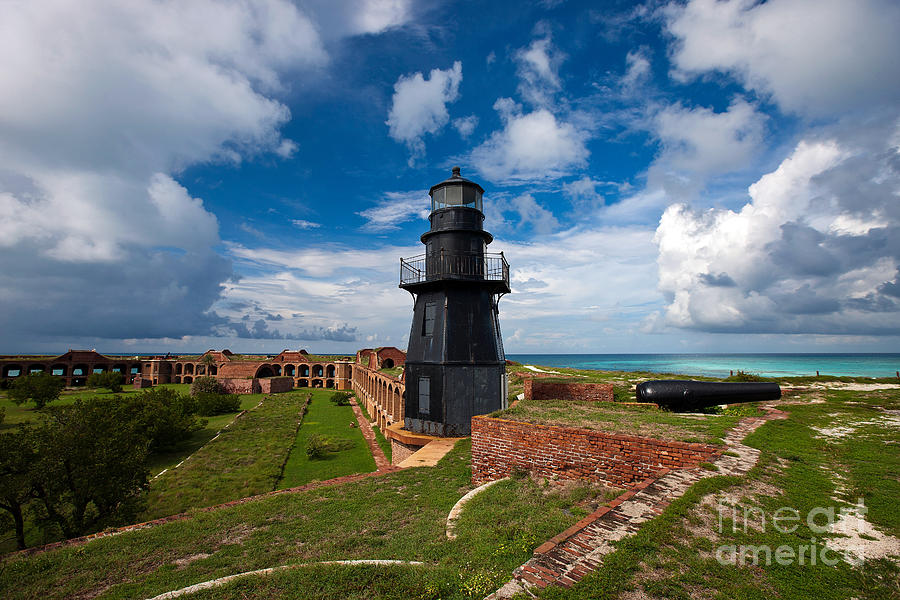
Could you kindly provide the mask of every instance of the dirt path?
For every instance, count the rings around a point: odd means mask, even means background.
[[[368,445],[376,464],[377,471],[381,471],[392,468],[380,446],[378,445],[374,431],[369,420],[365,418],[358,404],[354,398],[350,398],[350,402],[361,431]]]

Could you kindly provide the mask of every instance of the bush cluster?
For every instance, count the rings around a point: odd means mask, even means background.
[[[121,373],[109,371],[101,373],[92,373],[87,380],[87,386],[93,388],[105,388],[114,393],[118,393],[122,391],[122,386],[124,382],[124,377]]]
[[[329,442],[327,438],[318,434],[312,434],[307,440],[305,451],[309,459],[320,459],[325,457],[329,450]]]
[[[207,376],[205,377],[197,377],[192,383],[190,389],[190,396],[195,397],[199,394],[225,394],[225,389],[216,378]]]
[[[213,416],[226,413],[237,412],[240,408],[240,397],[236,394],[226,394],[218,393],[200,392],[194,395],[194,400],[196,407],[196,414],[203,416]]]
[[[351,393],[343,392],[334,392],[330,397],[331,402],[338,406],[346,406],[350,404]]]

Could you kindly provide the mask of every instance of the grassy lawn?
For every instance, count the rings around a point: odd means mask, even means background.
[[[152,481],[148,495],[148,506],[143,516],[148,519],[182,512],[191,508],[208,506],[269,491],[275,488],[281,473],[281,469],[293,444],[298,420],[310,390],[289,392],[266,397],[260,406],[251,409],[216,438],[199,449],[183,464]],[[263,395],[246,395],[242,401],[255,406]]]
[[[376,467],[374,460],[357,423],[351,406],[338,406],[328,400],[334,390],[314,390],[313,399],[296,437],[296,441],[285,466],[283,476],[277,487],[284,488],[299,486],[312,481],[329,479],[350,474],[374,471]],[[306,453],[307,440],[313,435],[321,435],[328,439],[330,450],[323,458],[309,458]]]
[[[0,408],[5,409],[5,419],[0,426],[0,432],[11,429],[18,423],[25,422],[37,419],[40,413],[31,402],[18,406],[10,401],[5,390],[0,393]],[[84,400],[96,397],[107,397],[113,395],[109,390],[101,388],[66,388],[61,394],[59,399],[48,404],[50,406],[73,404],[78,399]],[[189,393],[190,384],[165,384],[157,387],[174,389],[185,394]],[[124,395],[137,393],[141,391],[128,386],[123,386],[123,390],[117,395]]]
[[[747,438],[746,443],[763,451],[757,467],[745,478],[715,477],[702,481],[632,538],[622,541],[600,569],[569,590],[544,590],[540,598],[616,598],[627,592],[641,598],[781,598],[819,600],[855,598],[900,598],[900,570],[897,563],[885,558],[871,559],[856,568],[844,559],[832,566],[822,563],[823,539],[842,536],[811,529],[806,518],[815,507],[846,509],[862,497],[868,509],[866,519],[884,533],[900,537],[900,511],[896,510],[900,492],[900,449],[897,444],[897,415],[884,411],[900,409],[900,390],[864,393],[830,391],[823,395],[826,403],[786,405],[791,418],[767,423]],[[764,552],[757,564],[721,564],[715,555],[719,548],[730,545],[793,549],[795,559],[784,564],[766,561]],[[776,529],[771,518],[781,508],[784,515],[795,509],[801,518]],[[799,563],[799,546],[812,544],[820,560],[812,565],[807,549],[804,564]],[[735,521],[727,503],[719,526],[719,501],[740,506]],[[760,510],[765,517],[765,526],[757,511],[744,528],[743,508]],[[827,559],[841,558],[835,551],[827,550]],[[893,551],[900,554],[900,543],[893,541]],[[825,524],[827,519],[821,514],[814,523]],[[796,531],[785,532],[796,524]]]
[[[456,541],[445,539],[445,517],[455,502],[470,488],[469,441],[463,441],[435,467],[410,469],[353,483],[267,498],[246,504],[193,515],[191,519],[97,540],[89,544],[6,561],[0,568],[0,596],[7,598],[70,598],[77,595],[104,598],[142,598],[228,574],[274,566],[333,560],[380,558],[423,561],[422,568],[302,567],[267,578],[253,578],[195,595],[191,598],[481,598],[507,579],[513,568],[527,559],[537,545],[575,522],[606,497],[607,489],[587,486],[541,487],[526,478],[497,484],[469,504],[458,523]]]
[[[733,427],[741,417],[725,414],[718,415],[680,414],[658,410],[653,406],[638,406],[604,402],[580,402],[560,400],[522,400],[514,407],[494,413],[494,417],[540,424],[566,426],[689,442],[721,443],[725,432]]]
[[[151,477],[158,474],[164,469],[172,468],[211,440],[217,433],[234,420],[241,411],[250,409],[257,405],[262,396],[261,394],[241,395],[240,411],[208,417],[201,417],[206,423],[204,428],[195,432],[185,445],[177,451],[171,452],[152,454],[148,457],[147,463],[150,469]]]

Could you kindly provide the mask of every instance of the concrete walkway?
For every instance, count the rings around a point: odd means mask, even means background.
[[[634,486],[614,500],[537,548],[532,559],[514,570],[512,579],[485,600],[507,599],[532,587],[544,588],[549,585],[571,586],[602,565],[603,557],[614,550],[612,542],[635,534],[643,523],[658,515],[674,500],[681,496],[695,483],[701,479],[716,475],[745,475],[757,462],[760,451],[740,443],[746,436],[767,420],[787,417],[783,412],[769,408],[769,415],[742,420],[725,438],[727,450],[737,456],[722,455],[713,462],[719,470],[713,471],[700,468],[661,471],[656,478],[649,478]]]
[[[439,438],[429,442],[424,446],[401,462],[397,466],[401,468],[416,467],[428,467],[435,466],[455,445],[460,438]]]

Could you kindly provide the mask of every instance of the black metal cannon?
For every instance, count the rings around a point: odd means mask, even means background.
[[[759,401],[774,400],[781,398],[781,391],[778,384],[757,382],[739,382],[731,383],[694,381],[690,380],[651,380],[636,385],[636,397],[639,402],[651,402],[669,410],[680,412],[694,411],[718,405]]]

